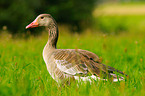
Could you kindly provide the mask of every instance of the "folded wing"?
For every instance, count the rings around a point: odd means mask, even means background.
[[[117,77],[118,79],[117,74],[116,76],[113,72],[115,71],[118,72],[122,74],[124,74],[124,73],[120,71],[115,69],[115,68],[108,66],[104,64],[100,63],[100,61],[97,55],[91,52],[84,50],[77,49],[79,50],[68,49],[66,50],[67,49],[59,50],[59,48],[55,54],[54,53],[55,62],[56,64],[58,69],[66,74],[70,75],[75,76],[85,77],[95,75],[95,76],[104,78],[109,77],[109,78],[111,77],[116,79]],[[123,80],[124,78],[120,76],[120,77],[118,78]]]

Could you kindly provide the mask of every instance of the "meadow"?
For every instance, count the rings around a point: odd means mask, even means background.
[[[0,96],[33,96],[31,95],[38,96],[94,96],[98,95],[107,96],[116,96],[114,95],[123,96],[125,95],[130,96],[134,96],[136,95],[141,96],[145,95],[145,60],[144,56],[145,52],[145,37],[144,39],[145,33],[145,28],[141,27],[141,31],[133,30],[134,26],[128,27],[132,30],[125,30],[117,34],[113,34],[105,33],[94,30],[88,29],[84,30],[81,34],[75,33],[71,33],[63,26],[59,26],[60,30],[60,34],[59,39],[57,44],[57,48],[68,49],[82,49],[87,50],[93,52],[99,56],[104,64],[111,66],[124,72],[130,76],[124,81],[114,83],[112,82],[102,82],[104,81],[93,82],[93,84],[86,83],[79,84],[75,82],[68,86],[58,86],[56,82],[52,79],[48,72],[45,64],[42,57],[42,52],[48,38],[47,32],[43,32],[40,36],[32,36],[26,33],[21,37],[14,37],[10,34],[5,31],[1,32],[0,39]],[[112,17],[108,16],[107,20],[111,20],[108,22],[111,22]],[[132,22],[131,19],[126,19],[126,22]],[[145,15],[141,15],[142,19],[139,21],[145,20],[143,17]],[[110,32],[113,29],[107,30],[106,32]],[[134,16],[130,18],[138,18]],[[115,19],[117,23],[119,19]],[[119,17],[115,18],[121,18],[120,14]],[[98,17],[102,18],[102,16]]]

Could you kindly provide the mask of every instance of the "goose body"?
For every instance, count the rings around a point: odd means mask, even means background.
[[[49,73],[55,81],[63,83],[61,82],[64,82],[74,80],[80,80],[80,79],[84,81],[91,81],[91,79],[95,79],[96,80],[100,79],[103,80],[108,80],[105,78],[112,78],[112,79],[114,82],[122,80],[124,80],[124,78],[120,76],[115,75],[113,72],[117,72],[124,75],[124,73],[114,68],[101,63],[98,56],[95,54],[86,50],[76,49],[57,49],[56,46],[58,38],[58,28],[56,23],[52,16],[49,14],[40,14],[32,23],[27,26],[26,25],[26,29],[40,26],[44,26],[48,28],[48,32],[49,36],[47,43],[44,48],[43,51],[43,57],[47,67],[47,69]]]

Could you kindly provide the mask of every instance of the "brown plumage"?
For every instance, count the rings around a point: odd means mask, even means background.
[[[124,73],[114,68],[101,63],[99,57],[95,54],[91,52],[85,50],[77,49],[57,49],[56,46],[58,38],[58,28],[56,23],[52,16],[48,14],[40,14],[33,22],[26,27],[27,28],[31,28],[35,27],[42,26],[48,27],[48,30],[49,38],[46,45],[45,46],[43,52],[43,57],[47,67],[48,72],[49,72],[53,79],[57,81],[58,82],[63,82],[71,80],[69,79],[76,80],[74,79],[86,81],[91,81],[91,79],[92,79],[99,80],[97,79],[108,80],[105,78],[112,78],[113,81],[124,80],[124,78],[120,76],[115,75],[113,72],[117,72],[124,75]]]

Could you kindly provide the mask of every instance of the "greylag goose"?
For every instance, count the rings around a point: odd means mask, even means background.
[[[62,83],[67,81],[68,82],[72,80],[91,81],[92,79],[99,80],[99,79],[104,80],[109,80],[107,79],[114,81],[114,82],[124,80],[124,77],[116,75],[114,72],[116,72],[128,76],[121,71],[120,71],[114,68],[101,63],[97,55],[91,52],[85,50],[77,49],[57,49],[56,46],[58,38],[58,29],[56,21],[53,18],[50,14],[40,14],[34,21],[27,26],[26,25],[26,29],[28,28],[32,28],[36,27],[43,26],[47,27],[49,36],[49,38],[43,50],[43,57],[47,67],[47,69],[49,73],[55,81]],[[112,79],[109,79],[110,78]]]

